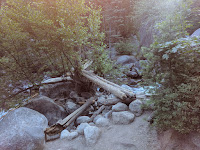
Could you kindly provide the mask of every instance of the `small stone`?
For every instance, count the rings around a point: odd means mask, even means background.
[[[131,85],[137,85],[139,83],[133,79],[130,79],[128,84]]]
[[[80,107],[76,104],[70,101],[66,102],[66,105],[65,106],[68,113],[70,114],[79,108]]]
[[[93,122],[96,122],[96,120],[103,117],[102,115],[97,115],[93,120]]]
[[[132,103],[130,103],[129,107],[130,111],[134,113],[137,117],[141,115],[142,115],[143,112],[142,107],[143,104],[142,101],[138,100],[133,101]]]
[[[70,133],[69,131],[65,129],[65,131],[64,129],[61,133],[60,139],[66,139],[71,140],[77,137],[78,136],[78,132],[75,131]]]
[[[91,126],[87,123],[82,123],[77,127],[77,131],[79,134],[83,134],[84,133],[84,129],[89,126]]]
[[[77,118],[76,122],[78,125],[82,123],[86,123],[90,122],[90,118],[87,116],[81,116]]]
[[[121,100],[115,97],[111,98],[108,98],[108,99],[105,97],[102,96],[98,98],[98,102],[104,105],[109,106],[107,105],[112,105],[116,104],[121,101]]]
[[[99,138],[101,134],[101,132],[99,128],[95,126],[89,126],[85,128],[84,131],[84,136],[86,140],[87,145],[90,146],[94,145],[97,141]]]
[[[77,136],[78,138],[78,132],[74,131],[72,133],[71,131],[69,138],[67,139],[71,140],[76,138]]]
[[[138,78],[139,77],[138,73],[134,71],[129,71],[126,73],[127,77],[133,78],[131,79]]]
[[[112,117],[113,123],[118,124],[129,124],[129,123],[133,122],[133,121],[135,117],[136,116],[132,113],[127,111],[122,111],[124,112],[112,112]]]
[[[125,104],[120,102],[118,103],[113,106],[112,107],[112,111],[119,112],[120,111],[124,111],[128,110],[128,106]]]
[[[91,126],[95,126],[94,122],[90,122],[89,125]]]
[[[109,120],[107,118],[101,117],[97,119],[95,123],[96,125],[102,127],[109,126]]]

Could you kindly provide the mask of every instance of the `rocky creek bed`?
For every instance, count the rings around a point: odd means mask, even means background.
[[[0,124],[1,128],[0,133],[1,133],[0,144],[0,149],[31,149],[44,148],[44,130],[48,127],[54,124],[59,120],[64,118],[73,112],[81,106],[82,102],[84,102],[91,97],[97,97],[97,101],[93,104],[80,116],[69,126],[64,130],[60,133],[60,139],[71,141],[75,139],[84,138],[86,146],[92,146],[96,144],[101,139],[102,135],[107,129],[112,130],[112,125],[121,126],[125,126],[131,124],[138,117],[142,115],[143,111],[141,105],[147,100],[145,94],[144,89],[140,88],[132,88],[126,85],[122,85],[121,87],[128,89],[136,93],[137,99],[127,102],[122,101],[118,98],[111,94],[97,87],[97,91],[91,93],[85,92],[77,93],[75,88],[71,81],[60,83],[45,85],[40,88],[39,95],[28,102],[22,107],[9,112],[5,117],[1,119]],[[91,116],[102,106],[105,106],[101,113],[91,120]],[[7,112],[2,112],[3,115]]]
[[[188,135],[181,135],[171,130],[166,131],[158,134],[155,128],[152,127],[148,121],[152,113],[151,111],[144,111],[141,106],[149,100],[149,94],[141,87],[132,87],[125,85],[120,86],[131,91],[136,94],[136,98],[128,101],[124,101],[107,92],[100,88],[95,88],[98,90],[91,92],[78,92],[73,83],[74,82],[64,82],[42,86],[39,91],[39,95],[27,102],[23,107],[7,112],[2,111],[1,114],[5,116],[0,121],[0,149],[5,150],[14,150],[18,149],[23,150],[38,150],[42,149],[49,150],[118,150],[170,150],[174,149],[183,150],[199,150],[200,148],[199,142],[200,138],[199,134],[195,133],[192,133]],[[59,134],[53,136],[56,140],[45,142],[45,136],[44,131],[79,108],[84,102],[93,97],[96,97],[96,101],[65,129]],[[91,119],[91,117],[103,107],[103,108],[98,115]]]

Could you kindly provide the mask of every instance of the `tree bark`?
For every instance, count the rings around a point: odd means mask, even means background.
[[[110,92],[121,99],[126,99],[127,97],[125,93],[123,92],[118,88],[114,87],[114,86],[103,81],[97,78],[97,76],[87,72],[88,71],[82,70],[83,76],[90,80],[91,81],[95,84],[96,84],[106,90]]]
[[[129,98],[136,98],[136,95],[131,91],[123,88],[118,85],[100,77],[89,71],[83,70],[82,69],[82,73],[84,77],[85,77],[95,84],[96,84],[106,90],[110,92],[119,98],[123,100]]]

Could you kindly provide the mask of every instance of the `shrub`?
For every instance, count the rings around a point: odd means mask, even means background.
[[[122,42],[116,44],[115,47],[118,54],[123,55],[131,55],[133,52],[133,50],[137,50],[137,46],[134,45],[129,42],[124,42],[120,41]]]
[[[149,48],[144,48],[145,56],[148,60],[148,64],[146,64],[147,67],[143,71],[143,76],[146,82],[147,83],[156,87],[153,91],[154,94],[151,99],[155,106],[156,114],[155,112],[154,124],[161,129],[167,129],[172,128],[182,133],[187,133],[191,131],[200,131],[200,86],[199,88],[200,80],[200,58],[199,60],[200,46],[199,48],[200,43],[199,39],[195,38],[181,38],[183,39],[174,40],[163,44],[155,43]]]

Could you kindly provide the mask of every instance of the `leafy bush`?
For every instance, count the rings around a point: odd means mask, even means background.
[[[196,38],[181,38],[183,39],[174,40],[163,44],[155,43],[149,48],[144,49],[145,56],[148,60],[148,63],[144,66],[148,66],[143,70],[143,76],[146,82],[147,83],[156,87],[153,91],[153,95],[151,99],[155,106],[156,111],[154,121],[154,125],[162,129],[172,128],[182,133],[187,133],[191,131],[200,131],[200,75],[200,46],[200,40]]]
[[[118,54],[125,55],[131,55],[133,52],[133,50],[137,50],[137,46],[134,45],[129,42],[124,42],[120,41],[122,42],[116,44],[115,47]]]

